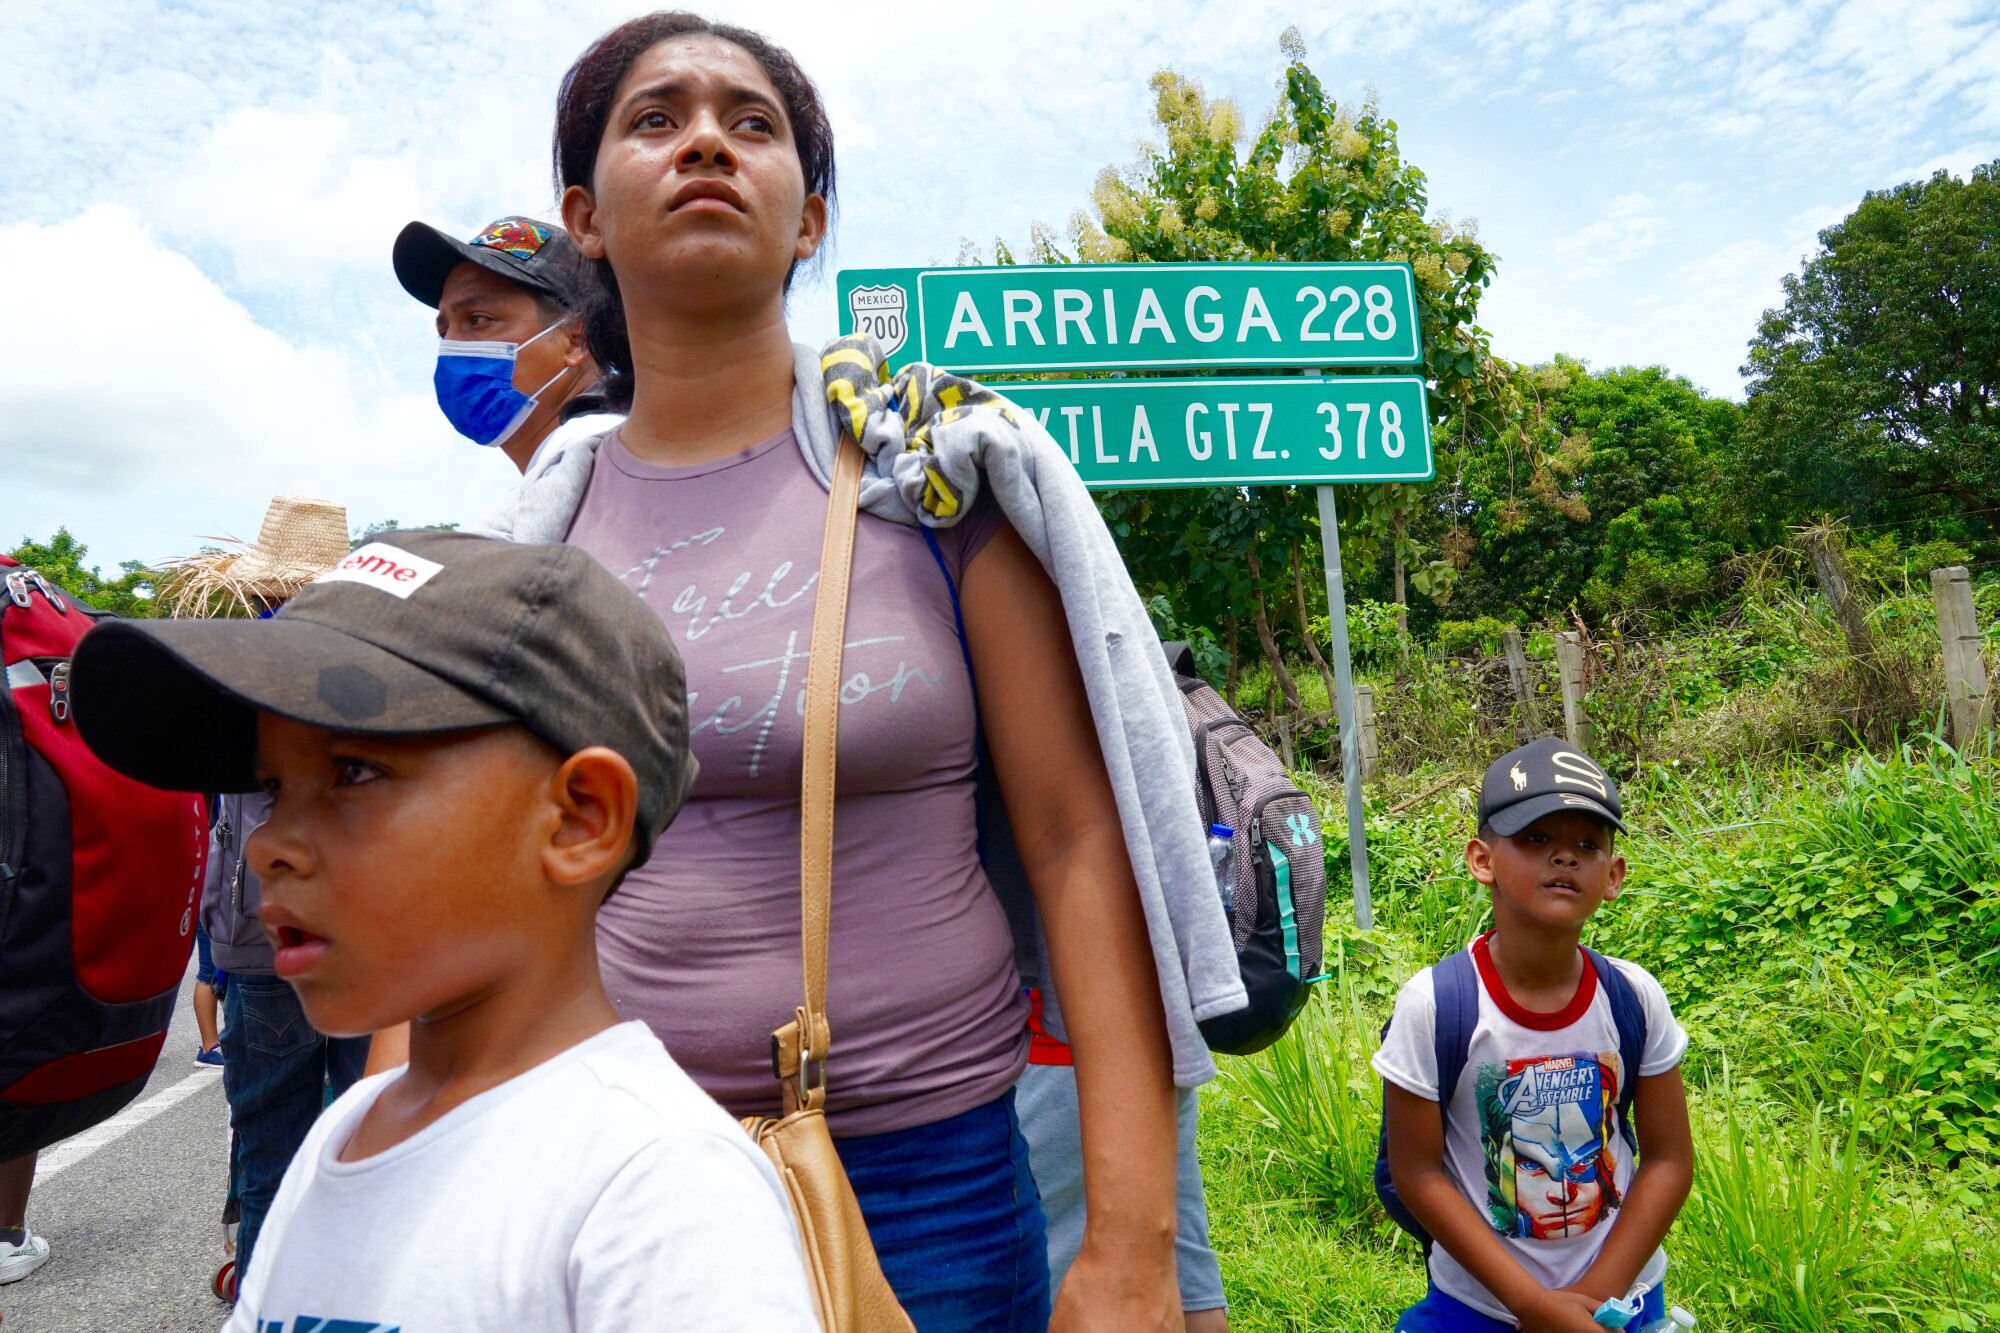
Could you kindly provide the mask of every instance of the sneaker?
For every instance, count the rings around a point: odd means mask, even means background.
[[[194,1058],[195,1065],[199,1067],[207,1067],[220,1068],[224,1066],[224,1059],[219,1044],[200,1050]]]
[[[19,1245],[0,1242],[0,1285],[16,1282],[26,1277],[48,1261],[50,1248],[46,1240],[28,1232]]]

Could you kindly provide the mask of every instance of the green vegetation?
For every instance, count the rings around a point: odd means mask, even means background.
[[[1287,32],[1280,93],[1252,134],[1237,106],[1168,69],[1152,80],[1158,136],[1127,169],[1107,169],[1064,235],[1038,225],[1029,254],[1038,263],[1232,260],[1409,262],[1417,281],[1437,472],[1431,484],[1340,488],[1354,666],[1374,693],[1382,766],[1367,790],[1377,930],[1343,929],[1344,896],[1329,904],[1328,982],[1285,1041],[1226,1070],[1205,1096],[1202,1146],[1214,1233],[1239,1330],[1385,1329],[1425,1288],[1419,1253],[1380,1213],[1371,1188],[1380,1088],[1368,1062],[1399,984],[1482,929],[1488,909],[1460,862],[1480,768],[1528,733],[1558,727],[1554,636],[1583,635],[1592,750],[1625,784],[1632,880],[1594,924],[1592,942],[1658,974],[1693,1040],[1685,1064],[1698,1136],[1696,1191],[1670,1239],[1669,1293],[1714,1332],[1972,1329],[2000,1325],[2000,777],[1991,731],[1960,754],[1940,740],[1944,686],[1928,572],[1967,564],[1992,661],[2000,635],[2000,162],[1869,193],[1774,298],[1749,340],[1746,403],[1712,397],[1666,367],[1594,368],[1576,356],[1525,366],[1495,358],[1478,307],[1500,264],[1470,222],[1432,213],[1427,184],[1378,101],[1337,102]],[[1310,487],[1107,493],[1099,502],[1162,636],[1191,642],[1199,669],[1295,756],[1325,813],[1330,882],[1349,882],[1334,759],[1327,601]],[[14,554],[100,606],[148,615],[145,571],[106,581],[62,529]],[[1807,558],[1808,537],[1842,567],[1852,592],[1836,606]],[[1500,654],[1509,629],[1521,634],[1528,670],[1526,701]]]
[[[1396,123],[1374,97],[1342,104],[1317,77],[1295,32],[1286,33],[1279,95],[1253,131],[1240,108],[1169,69],[1152,78],[1157,136],[1130,166],[1100,173],[1089,210],[1073,214],[1065,237],[1038,225],[1030,255],[1038,263],[1229,260],[1410,262],[1416,276],[1433,415],[1434,482],[1339,488],[1348,594],[1395,606],[1399,634],[1429,635],[1445,623],[1565,621],[1628,636],[1702,623],[1725,611],[1794,529],[1839,519],[1906,548],[1952,546],[1960,562],[2000,560],[2000,555],[2000,162],[1869,193],[1779,292],[1749,341],[1747,403],[1712,397],[1663,366],[1595,368],[1575,356],[1524,366],[1494,357],[1478,308],[1502,261],[1479,241],[1476,223],[1432,211],[1425,174],[1401,152]],[[1099,500],[1143,594],[1165,600],[1172,621],[1210,629],[1231,683],[1259,660],[1292,713],[1307,712],[1293,658],[1317,672],[1323,652],[1317,509],[1310,487],[1107,493]]]
[[[1638,833],[1623,847],[1634,868],[1627,892],[1593,922],[1592,944],[1645,965],[1661,978],[1693,1040],[1683,1068],[1691,1088],[1699,1155],[1696,1191],[1669,1240],[1669,1294],[1714,1330],[1973,1329],[2000,1318],[2000,1175],[1993,1152],[2000,1113],[2000,762],[1922,741],[1817,770],[1794,764],[1737,773],[1729,784],[1649,768],[1625,788]],[[1484,928],[1486,904],[1458,858],[1472,821],[1474,771],[1399,776],[1371,797],[1370,833],[1378,930],[1366,937],[1330,921],[1330,968],[1335,974],[1292,1034],[1259,1058],[1232,1061],[1204,1101],[1203,1144],[1213,1222],[1238,1329],[1384,1328],[1424,1287],[1419,1253],[1381,1217],[1371,1188],[1380,1087],[1367,1062],[1401,980]],[[1403,793],[1431,786],[1449,776],[1448,789],[1397,817],[1381,813]],[[1327,819],[1329,865],[1344,871],[1347,855],[1337,818]],[[1320,786],[1321,806],[1334,815],[1338,791]]]
[[[26,537],[8,554],[20,564],[36,569],[57,586],[81,598],[95,608],[130,617],[153,616],[152,591],[154,574],[137,561],[123,562],[119,578],[106,579],[97,567],[84,564],[88,549],[64,527],[60,527],[45,544]]]

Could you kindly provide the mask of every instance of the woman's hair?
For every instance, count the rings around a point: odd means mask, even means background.
[[[835,168],[832,130],[816,87],[790,54],[757,33],[683,11],[661,11],[626,22],[601,36],[571,66],[560,84],[552,149],[557,193],[573,185],[593,189],[596,162],[618,88],[634,63],[658,43],[685,36],[710,35],[739,47],[757,62],[782,100],[798,155],[807,193],[821,195],[831,216],[835,201]],[[586,338],[593,357],[604,372],[603,391],[613,408],[629,410],[634,386],[629,337],[621,294],[608,258],[589,262],[596,280],[583,300]],[[787,292],[800,264],[795,260],[785,279]]]

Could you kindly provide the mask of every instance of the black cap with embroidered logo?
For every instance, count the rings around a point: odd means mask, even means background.
[[[1602,820],[1621,832],[1626,832],[1616,785],[1612,778],[1583,752],[1559,737],[1546,737],[1524,745],[1494,761],[1486,771],[1481,787],[1478,808],[1478,822],[1502,836],[1512,836],[1548,814],[1564,811],[1580,812]]]
[[[399,281],[412,296],[433,309],[439,305],[448,274],[461,263],[472,263],[530,290],[553,297],[570,309],[579,305],[586,290],[587,265],[562,227],[519,215],[498,219],[464,242],[428,224],[415,220],[405,226],[392,247],[392,264]]]
[[[635,836],[641,858],[679,809],[694,778],[682,662],[659,616],[591,557],[574,546],[514,544],[450,531],[398,531],[361,546],[305,587],[269,620],[113,620],[90,630],[73,652],[73,711],[83,739],[105,764],[144,783],[174,791],[252,791],[259,711],[339,732],[410,737],[516,722],[564,755],[597,745],[620,752],[637,774],[640,804]]]

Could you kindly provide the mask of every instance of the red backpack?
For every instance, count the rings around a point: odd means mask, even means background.
[[[101,615],[60,591],[40,575],[0,555],[0,664],[6,689],[0,689],[0,1162],[42,1148],[110,1118],[140,1092],[161,1050],[193,944],[207,844],[206,805],[201,797],[149,788],[111,771],[87,749],[72,721],[68,690],[69,657],[76,643]]]

